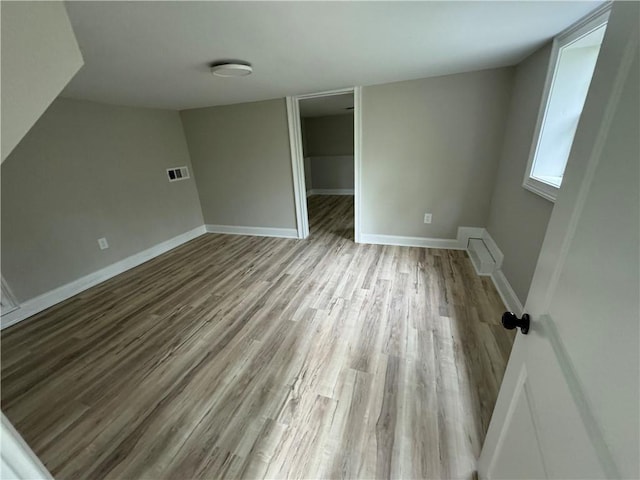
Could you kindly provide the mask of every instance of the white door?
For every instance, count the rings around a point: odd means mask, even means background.
[[[640,308],[640,151],[638,34],[640,14],[640,4],[633,2],[616,2],[613,7],[603,45],[572,149],[564,179],[549,225],[526,306],[531,318],[531,329],[527,335],[518,333],[479,461],[479,477],[492,479],[541,478],[640,478],[640,397]]]
[[[4,414],[0,412],[0,480],[52,480],[53,478],[47,470],[7,419]]]

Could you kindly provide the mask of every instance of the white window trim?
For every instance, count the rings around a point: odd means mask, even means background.
[[[534,134],[522,186],[526,189],[541,196],[546,199],[555,203],[559,188],[531,177],[535,157],[540,143],[542,130],[551,96],[554,79],[558,64],[560,49],[572,43],[578,39],[602,26],[608,19],[613,2],[607,2],[579,21],[555,37],[549,62]]]

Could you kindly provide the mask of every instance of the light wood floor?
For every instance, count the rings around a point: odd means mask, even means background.
[[[77,296],[2,333],[2,409],[57,479],[146,478],[150,479],[227,478],[471,478],[514,337],[498,324],[503,306],[490,280],[476,276],[465,252],[353,244],[353,197],[310,197],[311,237],[305,241],[208,234]]]

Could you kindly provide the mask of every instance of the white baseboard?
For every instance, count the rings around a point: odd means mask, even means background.
[[[259,236],[273,237],[290,238],[298,238],[297,230],[294,228],[278,228],[262,227],[240,226],[218,225],[213,225],[209,224],[205,226],[208,233],[229,234],[236,235]]]
[[[482,229],[483,231],[481,237],[488,249],[491,255],[494,259],[496,264],[496,269],[500,269],[503,262],[504,256],[498,246],[489,233],[486,229]]]
[[[495,260],[489,251],[484,240],[481,238],[470,238],[468,242],[467,253],[476,272],[479,276],[490,276],[496,269],[496,264]]]
[[[523,315],[524,308],[502,271],[503,270],[497,269],[491,276],[492,280],[497,290],[507,309],[519,316]]]
[[[392,235],[366,234],[362,233],[361,236],[361,243],[398,246],[421,247],[428,248],[451,249],[459,250],[462,249],[457,239],[446,239],[419,237],[398,236]]]
[[[469,240],[473,238],[481,239],[484,243],[495,264],[495,271],[501,268],[503,262],[504,256],[496,243],[485,228],[481,227],[459,227],[457,238],[460,246],[469,251]],[[486,275],[489,273],[480,273],[478,270],[477,265],[473,264],[479,275]]]
[[[137,266],[208,232],[225,234],[290,238],[297,238],[297,230],[293,228],[274,228],[218,225],[207,225],[198,227],[106,267],[20,304],[19,308],[4,315],[0,321],[0,328],[4,329],[34,315],[117,275]],[[495,248],[501,265],[503,257],[496,244],[484,229],[473,227],[459,227],[457,239],[447,239],[370,234],[361,234],[361,243],[430,248],[465,250],[469,238],[483,238],[490,249]],[[491,276],[494,284],[506,307],[518,315],[522,315],[524,308],[501,270],[497,269]]]
[[[316,195],[354,195],[354,189],[311,189],[307,191],[307,196]]]
[[[203,225],[126,258],[62,286],[21,303],[19,308],[3,316],[0,321],[0,328],[4,329],[36,314],[115,276],[150,260],[164,253],[206,233],[205,225]]]
[[[446,239],[423,237],[412,237],[391,235],[371,234],[362,234],[361,243],[401,246],[449,249],[460,250],[466,250],[469,238],[483,238],[485,229],[481,227],[459,227],[457,233],[456,239]]]
[[[478,238],[482,239],[495,263],[495,269],[490,275],[495,286],[506,308],[519,316],[523,314],[524,308],[501,269],[504,257],[498,246],[489,233],[485,228],[465,227],[458,228],[458,240],[461,246],[467,249],[469,238]],[[485,273],[481,273],[473,262],[472,263],[478,275],[486,275]]]
[[[457,234],[457,240],[461,249],[467,249],[468,245],[469,238],[481,238],[485,231],[485,229],[481,227],[459,227]]]

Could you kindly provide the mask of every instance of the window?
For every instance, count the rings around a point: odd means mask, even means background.
[[[523,186],[549,200],[554,201],[561,184],[575,134],[587,95],[606,28],[610,8],[608,4],[555,38],[535,135],[525,176]]]

